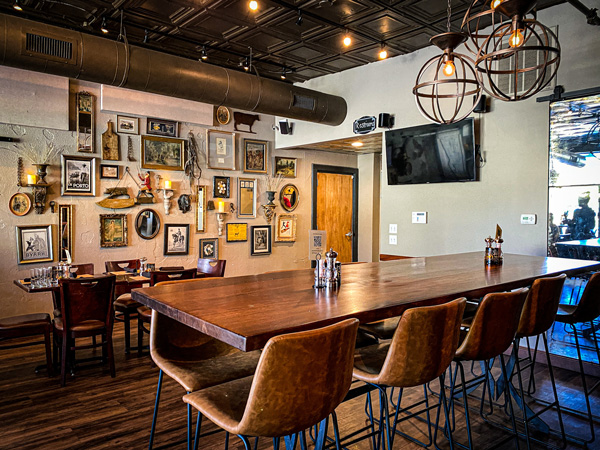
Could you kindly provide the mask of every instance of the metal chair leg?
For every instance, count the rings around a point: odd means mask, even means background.
[[[576,329],[574,334],[577,352],[580,371],[580,373],[587,411],[589,427],[590,427],[590,440],[584,440],[584,442],[590,443],[595,440],[595,434],[593,422],[593,415],[591,410],[591,406],[589,396],[589,392],[587,388],[587,384],[586,379],[581,351],[577,330]]]
[[[194,450],[198,450],[199,441],[201,425],[202,418],[202,414],[198,411],[194,441]]]
[[[158,408],[164,372],[163,374],[162,368],[159,372],[159,376],[157,389],[155,401],[155,405],[153,415],[150,437],[148,450],[152,450],[153,443],[156,424],[157,418]]]

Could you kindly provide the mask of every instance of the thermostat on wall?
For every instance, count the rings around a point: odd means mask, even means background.
[[[427,212],[412,212],[412,223],[419,224],[426,224],[427,222]]]

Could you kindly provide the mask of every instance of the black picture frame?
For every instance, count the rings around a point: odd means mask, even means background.
[[[100,179],[120,179],[120,166],[113,164],[100,164]]]
[[[208,238],[206,239],[199,239],[199,258],[206,259],[211,259],[218,260],[218,238]]]
[[[272,251],[272,227],[269,225],[260,225],[256,226],[251,226],[251,256],[255,256],[270,255]]]
[[[189,255],[189,232],[190,224],[164,224],[164,250],[163,252],[165,256],[176,255]],[[182,245],[180,241],[181,238],[185,238]]]
[[[231,177],[221,176],[213,176],[213,198],[230,198],[230,191]]]
[[[178,137],[178,125],[179,125],[177,121],[173,121],[155,118],[147,118],[146,133],[152,135],[164,136],[169,137]]]
[[[61,196],[95,196],[96,184],[96,157],[91,157],[61,154]]]

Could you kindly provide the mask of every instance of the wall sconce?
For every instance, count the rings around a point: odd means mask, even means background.
[[[223,228],[227,213],[225,211],[225,202],[221,199],[218,203],[217,211],[216,215],[218,228],[218,236],[222,236],[223,232]]]
[[[34,207],[36,214],[43,214],[44,212],[47,194],[47,189],[50,185],[50,184],[43,182],[41,178],[36,182],[36,175],[28,174],[26,187],[32,188],[32,192],[34,200]]]
[[[166,215],[170,215],[171,201],[174,194],[174,190],[172,188],[172,182],[169,180],[164,180],[164,189],[157,189],[157,192],[162,193],[163,197],[163,204]],[[158,174],[157,177],[160,181],[160,177]]]

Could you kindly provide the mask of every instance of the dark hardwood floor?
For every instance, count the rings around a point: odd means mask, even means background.
[[[124,355],[122,323],[116,323],[115,330],[116,379],[111,378],[106,367],[80,368],[74,377],[68,376],[66,388],[60,388],[59,377],[48,378],[45,372],[34,373],[35,366],[44,363],[43,346],[0,351],[0,449],[145,449],[147,444],[159,369],[152,367],[149,356]],[[155,448],[185,439],[186,413],[181,397],[184,393],[180,386],[165,376],[155,442]],[[342,436],[365,424],[364,396],[345,403],[337,409]],[[583,409],[583,400],[578,375],[557,369],[562,401],[572,407]],[[473,410],[473,429],[476,448],[488,448],[504,437],[506,433],[486,425]],[[222,449],[224,442],[224,433],[218,433],[201,440],[201,448]],[[422,438],[425,427],[421,422],[412,419],[401,426],[403,430]],[[457,430],[454,436],[465,443],[463,409],[456,407]],[[567,428],[570,433],[577,434],[586,433],[581,421],[567,417]],[[548,380],[542,365],[539,370],[538,393],[543,394],[549,392]],[[405,389],[403,403],[418,400],[422,395],[422,388]],[[397,435],[393,449],[418,449],[417,445]],[[348,446],[352,449],[371,449],[370,440]],[[543,415],[554,430],[558,428],[551,412]],[[230,449],[242,449],[243,445],[239,439],[231,438]],[[271,440],[261,439],[259,449],[269,448]],[[596,398],[594,405],[595,412],[600,414],[600,398]],[[513,440],[500,447],[506,449],[516,448]],[[204,422],[203,432],[216,428],[211,424]],[[449,448],[447,441],[440,438],[441,448]],[[600,450],[600,445],[594,442],[588,448]],[[568,449],[582,448],[574,444],[569,444]],[[185,449],[184,443],[171,448]],[[471,403],[474,408],[477,402],[475,398]],[[137,334],[133,330],[132,343]],[[535,448],[548,448],[540,445]]]

